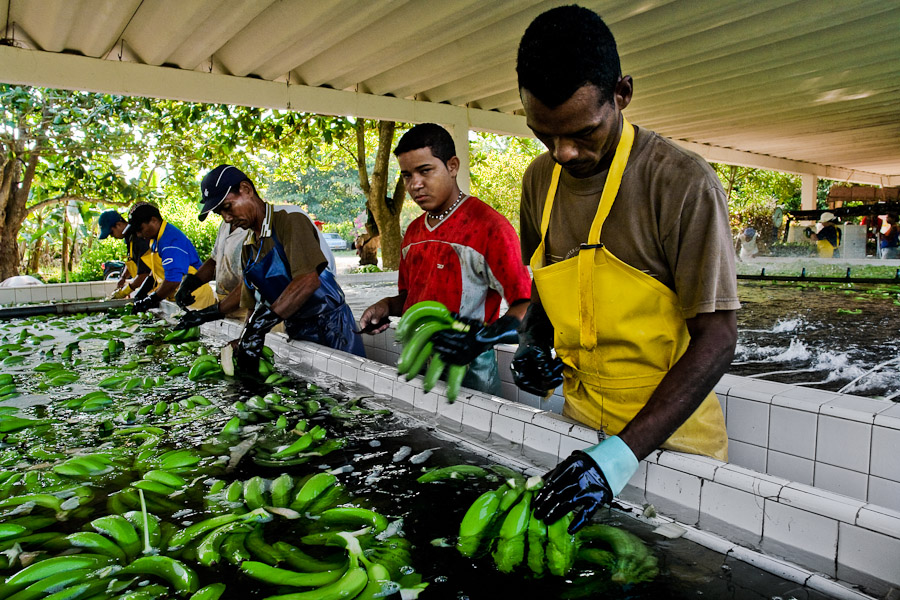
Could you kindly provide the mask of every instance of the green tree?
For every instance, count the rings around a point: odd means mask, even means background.
[[[522,179],[528,165],[546,149],[539,142],[528,138],[506,137],[480,132],[470,144],[472,194],[484,201],[506,217],[518,233]]]

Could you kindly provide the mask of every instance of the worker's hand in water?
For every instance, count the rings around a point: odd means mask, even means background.
[[[183,278],[175,294],[174,298],[179,307],[186,310],[188,306],[193,305],[196,301],[193,292],[204,284],[195,274],[186,274]]]
[[[117,289],[110,294],[110,299],[120,299],[128,297],[132,290],[129,284]]]
[[[146,296],[134,302],[134,312],[145,312],[151,309],[154,309],[159,307],[161,303],[161,299],[155,293],[151,293]]]
[[[209,307],[195,311],[188,311],[183,315],[174,329],[177,330],[188,329],[192,327],[199,326],[204,323],[217,320],[224,318],[224,314],[219,309],[219,304],[217,303]]]
[[[237,370],[246,375],[258,375],[259,361],[262,357],[266,334],[283,319],[268,307],[260,305],[251,316],[238,343],[236,358]]]
[[[467,319],[454,315],[455,321],[468,324],[468,331],[460,331],[455,328],[442,330],[430,338],[435,352],[439,352],[445,363],[464,365],[468,365],[481,354],[499,343],[515,343],[519,340],[517,330],[522,321],[512,316],[506,315],[489,325],[476,320]]]
[[[626,443],[617,436],[611,436],[602,442],[583,451],[575,451],[545,476],[544,485],[534,498],[533,508],[535,517],[551,524],[572,511],[576,511],[567,531],[573,533],[586,524],[597,509],[609,503],[622,490],[638,468],[638,460]]]
[[[550,349],[535,345],[527,345],[520,342],[510,366],[515,384],[522,390],[542,397],[547,396],[563,383],[563,363],[559,358],[553,356]]]

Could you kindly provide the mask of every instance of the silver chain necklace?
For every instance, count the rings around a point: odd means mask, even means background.
[[[457,200],[448,208],[444,211],[436,215],[430,212],[428,214],[429,217],[436,220],[441,221],[451,213],[461,201],[464,197],[464,193],[460,190]]]

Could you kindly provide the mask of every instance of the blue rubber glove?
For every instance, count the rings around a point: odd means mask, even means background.
[[[597,509],[609,503],[622,490],[638,468],[638,460],[628,446],[618,436],[612,436],[597,445],[582,451],[575,451],[544,477],[544,485],[534,498],[533,509],[534,516],[550,524],[572,511],[577,511],[568,529],[569,533],[574,533],[588,522]]]

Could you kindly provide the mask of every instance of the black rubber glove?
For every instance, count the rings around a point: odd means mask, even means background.
[[[204,323],[221,319],[225,316],[219,309],[219,304],[217,303],[209,307],[195,311],[187,311],[180,319],[174,330],[188,329],[192,327],[199,326]]]
[[[148,275],[144,280],[141,285],[138,289],[134,296],[136,300],[139,300],[147,297],[148,294],[152,291],[155,286],[155,281],[152,276]]]
[[[161,303],[161,298],[154,293],[152,293],[134,302],[134,312],[145,312],[151,309],[154,309],[159,307]]]
[[[463,365],[468,365],[481,354],[499,343],[516,343],[518,339],[518,328],[521,324],[520,320],[512,316],[505,315],[492,324],[488,325],[475,321],[462,318],[454,315],[455,320],[469,324],[469,331],[458,331],[453,328],[436,333],[431,339],[435,351],[440,353],[442,359],[447,363]]]
[[[597,509],[611,502],[614,495],[602,470],[588,454],[580,451],[575,451],[544,477],[544,485],[535,496],[533,504],[533,514],[537,518],[551,524],[571,511],[577,511],[568,528],[569,533],[573,533],[586,524]]]
[[[563,364],[561,360],[552,356],[554,333],[553,327],[541,305],[532,303],[529,307],[519,331],[519,346],[510,365],[514,381],[520,389],[539,396],[546,396],[563,383]]]
[[[174,298],[179,307],[186,310],[188,306],[193,305],[196,301],[193,292],[204,284],[195,274],[186,274],[183,278],[175,294]]]
[[[268,307],[260,304],[251,316],[238,343],[236,359],[236,367],[242,374],[254,376],[258,374],[259,364],[262,354],[266,334],[283,319]]]
[[[812,229],[810,227],[806,227],[804,230],[804,233],[807,238],[810,238],[813,234],[814,233]]]

